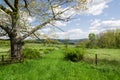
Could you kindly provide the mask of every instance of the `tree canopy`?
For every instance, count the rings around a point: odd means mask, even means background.
[[[0,35],[2,36],[7,35],[9,37],[11,45],[11,55],[12,57],[17,56],[21,56],[22,45],[22,41],[26,38],[33,34],[36,34],[36,30],[37,31],[42,28],[48,25],[53,25],[55,21],[67,21],[75,14],[67,15],[67,11],[72,10],[81,11],[86,9],[87,0],[1,0],[2,3],[0,3],[0,31],[1,29]],[[33,26],[29,26],[33,23],[31,22],[29,22],[28,19],[30,17],[35,19],[35,23],[37,23],[37,25]]]

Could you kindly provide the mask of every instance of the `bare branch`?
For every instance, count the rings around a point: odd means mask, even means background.
[[[28,34],[23,35],[23,37],[19,39],[22,40],[26,38],[32,34],[39,29],[43,28],[43,27],[49,23],[51,23],[49,22],[57,19],[54,18],[50,18],[52,19],[49,19],[45,22],[39,25],[34,27],[31,31],[28,32]],[[55,16],[57,16],[61,14],[70,9],[71,8],[68,8],[63,11],[56,14]]]
[[[28,7],[28,1],[27,0],[23,0],[25,4],[25,7],[29,13],[29,15],[31,15],[30,11]]]
[[[34,32],[33,34],[37,39],[41,40]]]
[[[43,27],[49,23],[50,23],[51,20],[53,20],[53,19],[49,19],[49,20],[39,25],[34,28],[29,32],[28,33],[28,34],[23,35],[23,37],[19,39],[22,40],[26,38],[30,35],[32,34],[39,29],[43,28]]]
[[[14,6],[16,9],[17,10],[18,10],[19,0],[14,0]]]
[[[62,29],[58,27],[53,24],[49,23],[53,26],[56,26],[54,27],[63,32],[65,31],[63,30]]]
[[[53,18],[55,18],[55,13],[53,9],[53,7],[50,0],[47,1],[50,3],[50,7],[52,12]]]
[[[8,29],[9,28],[1,25],[0,26],[1,28],[8,33],[11,31]]]
[[[7,5],[14,11],[15,10],[13,6],[12,6],[8,0],[4,0]]]

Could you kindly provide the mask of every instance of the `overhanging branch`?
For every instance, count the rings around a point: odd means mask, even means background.
[[[23,37],[19,39],[22,40],[26,38],[32,34],[39,29],[43,28],[43,27],[49,23],[50,23],[51,20],[53,20],[53,19],[49,19],[49,20],[39,25],[34,28],[29,32],[28,33],[28,34],[23,35]]]
[[[55,12],[54,12],[52,4],[50,0],[48,0],[49,4],[50,4],[50,8],[52,12],[53,18],[55,18]]]
[[[54,27],[63,32],[65,31],[63,30],[62,29],[58,27],[53,24],[49,23],[51,24],[49,25],[56,26]]]
[[[0,25],[1,28],[8,33],[10,32],[8,28],[4,26]]]
[[[30,11],[28,7],[28,1],[27,0],[23,0],[25,5],[25,7],[27,10],[29,14],[30,15],[31,15]]]
[[[42,28],[46,25],[52,21],[58,19],[56,18],[52,18],[50,19],[49,19],[45,22],[39,25],[34,27],[31,31],[28,32],[28,34],[26,34],[21,37],[20,38],[18,41],[22,40],[26,38],[32,34],[36,31]],[[56,14],[54,15],[56,16],[60,15],[66,11],[70,10],[70,8],[68,8],[63,11]]]
[[[18,9],[19,0],[14,0],[14,6],[16,9],[17,11]]]
[[[9,14],[11,13],[11,11],[3,6],[4,5],[0,5],[0,9],[6,13]]]
[[[14,7],[12,6],[8,0],[4,0],[4,1],[14,12]]]
[[[37,39],[41,40],[34,32],[33,34]]]

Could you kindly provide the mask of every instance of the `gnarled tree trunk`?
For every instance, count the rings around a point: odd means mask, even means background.
[[[18,43],[17,40],[13,38],[10,39],[11,51],[10,49],[11,53],[11,56],[12,60],[17,60],[15,59],[22,61],[23,57],[22,56],[22,50],[23,42],[19,41]]]

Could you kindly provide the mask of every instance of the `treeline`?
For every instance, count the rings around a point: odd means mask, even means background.
[[[89,48],[120,48],[120,29],[115,29],[117,30],[108,30],[104,32],[102,32],[96,35],[94,33],[90,33],[89,35],[89,39],[86,44],[86,47]]]

